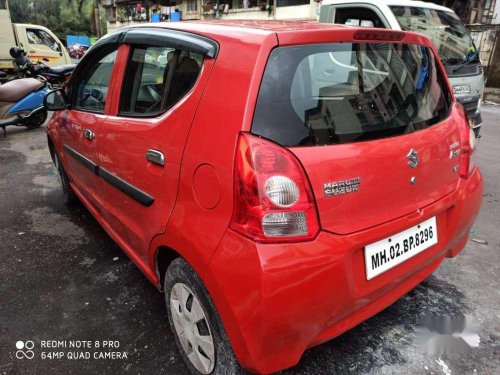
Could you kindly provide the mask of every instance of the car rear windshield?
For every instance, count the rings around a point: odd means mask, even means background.
[[[430,48],[417,45],[381,43],[335,43],[276,48],[271,52],[261,84],[252,125],[252,133],[268,138],[284,146],[309,146],[337,144],[371,140],[411,133],[433,125],[448,117],[451,99],[445,80]]]

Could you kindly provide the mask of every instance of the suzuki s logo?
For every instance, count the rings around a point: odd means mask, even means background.
[[[408,165],[408,166],[414,169],[417,167],[419,162],[418,157],[418,152],[413,149],[411,149],[407,155],[408,160],[409,158]]]

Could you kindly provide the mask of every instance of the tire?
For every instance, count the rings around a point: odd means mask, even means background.
[[[26,126],[29,129],[34,129],[39,127],[44,124],[46,120],[48,115],[46,110],[43,110],[38,113],[31,118],[22,121],[22,125]]]
[[[78,202],[78,198],[70,186],[69,179],[61,163],[57,153],[55,153],[54,158],[55,165],[58,172],[59,177],[62,191],[63,202],[68,206],[73,205]]]
[[[194,270],[181,258],[177,258],[171,263],[166,272],[164,284],[164,290],[169,323],[179,351],[189,372],[194,375],[206,374],[227,375],[248,374],[245,370],[240,366],[234,354],[214,304],[203,283]],[[202,336],[203,342],[196,338]],[[211,339],[213,351],[209,345]],[[192,320],[198,322],[193,324]],[[199,344],[203,344],[203,349]]]

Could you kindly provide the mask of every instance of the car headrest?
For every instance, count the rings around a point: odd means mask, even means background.
[[[182,59],[178,66],[176,71],[179,73],[193,73],[197,74],[199,72],[200,68],[197,62],[193,59],[190,57],[186,56],[182,58]]]

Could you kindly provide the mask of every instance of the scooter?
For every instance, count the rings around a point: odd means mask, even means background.
[[[30,129],[40,127],[45,121],[47,117],[47,111],[43,104],[44,97],[50,91],[46,80],[42,77],[36,78],[24,78],[11,81],[4,84],[0,85],[0,127],[3,131],[4,137],[6,137],[6,126],[24,126]]]

